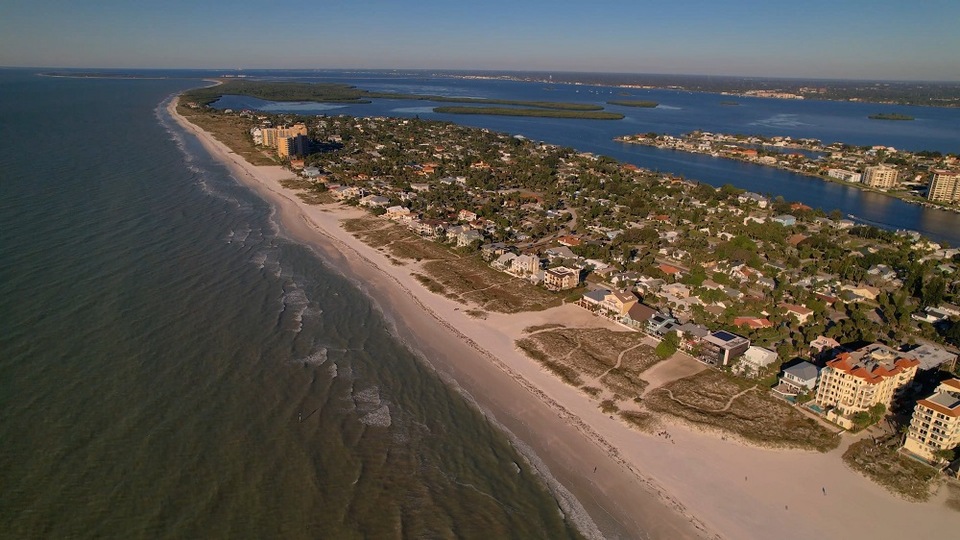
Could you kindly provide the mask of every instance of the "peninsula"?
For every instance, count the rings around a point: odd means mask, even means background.
[[[744,161],[872,191],[899,198],[908,202],[956,209],[956,203],[960,201],[960,192],[955,198],[953,190],[935,190],[931,188],[938,174],[957,168],[959,156],[928,151],[910,152],[883,146],[859,147],[838,142],[826,144],[818,140],[780,136],[768,137],[695,131],[680,136],[652,133],[622,136],[615,139],[620,142]]]
[[[465,104],[473,106],[455,106],[435,107],[434,112],[453,114],[476,114],[610,120],[618,120],[624,118],[622,114],[603,111],[603,107],[595,104],[494,99],[377,92],[362,90],[350,85],[331,83],[264,82],[242,79],[220,79],[220,84],[193,91],[190,98],[194,103],[205,106],[213,103],[225,95],[249,96],[268,101],[283,102],[304,101],[308,102],[366,104],[375,99],[410,100]]]
[[[922,238],[857,226],[835,215],[727,187],[717,189],[565,148],[453,124],[410,119],[269,115],[254,111],[223,113],[201,106],[189,92],[167,110],[247,183],[278,207],[283,227],[362,281],[407,337],[440,372],[450,375],[526,445],[589,512],[608,516],[634,534],[641,530],[655,537],[849,537],[900,538],[906,530],[921,536],[951,529],[960,495],[933,468],[898,453],[902,439],[894,417],[876,424],[889,407],[910,412],[913,397],[867,404],[862,411],[839,408],[826,388],[850,361],[899,370],[889,385],[913,384],[919,397],[936,391],[935,378],[951,376],[960,330],[952,276],[960,254]],[[929,461],[948,460],[946,450]],[[560,504],[574,515],[576,503]],[[887,487],[868,483],[862,473]]]

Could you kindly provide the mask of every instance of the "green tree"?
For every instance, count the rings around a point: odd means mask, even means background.
[[[663,337],[655,349],[655,353],[662,359],[665,359],[671,356],[677,351],[679,344],[679,337],[676,332],[670,332],[663,336]]]

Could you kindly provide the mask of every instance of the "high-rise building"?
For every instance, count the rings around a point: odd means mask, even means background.
[[[931,461],[936,459],[936,452],[943,450],[950,450],[960,445],[960,379],[955,378],[942,381],[932,396],[917,401],[903,448],[916,455]]]
[[[934,170],[932,179],[929,186],[928,193],[928,200],[938,202],[944,202],[951,203],[960,201],[960,173],[954,171],[938,170]]]
[[[898,174],[898,169],[883,165],[866,167],[862,176],[862,183],[872,187],[883,189],[890,189],[897,186]]]
[[[865,412],[875,405],[882,404],[889,409],[898,395],[913,379],[921,362],[915,359],[902,357],[898,352],[877,342],[850,353],[845,352],[828,362],[821,372],[821,376],[816,395],[816,403],[827,411],[827,418],[848,429],[853,427],[852,416],[859,412]]]
[[[262,145],[279,149],[279,142],[281,138],[290,137],[295,137],[299,135],[307,136],[307,131],[306,124],[299,123],[289,127],[271,128],[265,128],[261,129]]]
[[[289,136],[279,137],[276,145],[278,156],[282,158],[293,156],[303,156],[309,153],[309,139],[305,135],[299,134],[294,136]]]

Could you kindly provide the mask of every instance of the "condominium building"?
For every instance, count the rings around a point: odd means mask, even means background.
[[[896,168],[882,165],[866,167],[862,176],[862,183],[872,187],[883,189],[889,189],[897,186],[898,172]]]
[[[955,448],[960,445],[960,379],[954,378],[943,381],[930,397],[917,401],[903,448],[909,452],[930,461],[937,461],[936,452]]]
[[[289,127],[267,128],[261,128],[262,145],[270,147],[277,148],[281,138],[288,137],[295,137],[299,135],[307,136],[307,131],[306,124],[299,123]]]
[[[547,289],[556,291],[570,289],[574,288],[579,284],[580,272],[579,270],[561,266],[561,267],[552,268],[547,270],[544,275],[544,285]]]
[[[929,186],[928,193],[928,200],[938,202],[944,202],[951,203],[960,201],[960,172],[941,170],[934,170],[932,179]]]
[[[827,175],[830,177],[853,183],[858,183],[862,180],[862,174],[849,170],[832,168],[827,170]]]
[[[890,409],[898,395],[913,379],[920,364],[916,359],[903,357],[896,351],[877,342],[852,352],[843,352],[826,364],[821,373],[816,395],[816,403],[827,411],[827,418],[848,429],[853,427],[852,416],[859,412],[865,412],[879,403]]]
[[[276,146],[278,157],[285,158],[292,156],[303,156],[309,153],[309,140],[307,136],[302,134],[292,136],[288,136],[278,137]]]

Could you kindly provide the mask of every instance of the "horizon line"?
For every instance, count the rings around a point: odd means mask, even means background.
[[[532,69],[526,70],[519,69],[461,68],[367,68],[363,67],[351,68],[272,68],[254,67],[250,68],[236,67],[208,67],[198,68],[176,67],[100,67],[28,66],[0,66],[0,69],[45,70],[88,70],[121,71],[137,70],[142,71],[223,71],[232,72],[255,71],[311,71],[374,72],[447,72],[509,74],[535,74],[604,75],[679,77],[720,78],[730,78],[766,80],[813,81],[831,81],[840,82],[849,81],[866,82],[960,84],[960,80],[856,78],[837,78],[818,76],[749,75],[729,74],[667,73],[611,71],[585,71]]]

